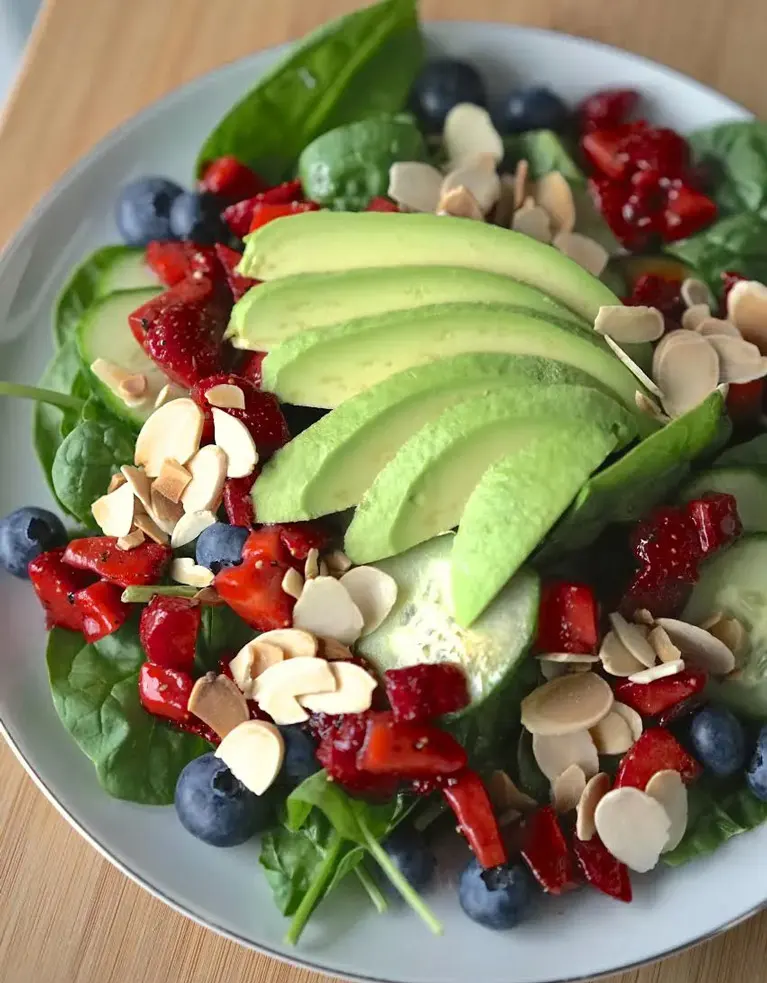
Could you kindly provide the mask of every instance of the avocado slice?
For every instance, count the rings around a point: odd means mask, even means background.
[[[609,396],[588,387],[569,385],[545,388],[529,385],[478,396],[445,410],[437,419],[422,428],[402,446],[365,493],[346,532],[345,550],[354,563],[364,564],[394,555],[458,525],[466,502],[485,471],[499,459],[537,441],[566,424],[576,427],[603,427],[620,446],[636,433],[633,418]],[[538,486],[523,491],[537,497],[541,492]]]
[[[319,211],[292,216],[289,220],[269,223],[247,237],[245,252],[238,269],[243,275],[266,281],[302,273],[315,273],[375,267],[401,267],[418,265],[463,267],[501,274],[540,289],[592,324],[601,306],[620,304],[619,300],[604,284],[557,250],[524,235],[491,224],[432,214],[370,213],[339,213]]]
[[[542,387],[570,383],[601,388],[587,374],[564,363],[536,356],[468,353],[424,364],[394,375],[346,401],[296,437],[267,462],[252,491],[256,512],[262,522],[299,521],[337,512],[356,505],[373,480],[409,437],[448,407],[466,399],[498,389],[534,383]]]
[[[600,336],[591,329],[582,329],[574,322],[556,321],[508,305],[456,303],[399,311],[353,320],[334,327],[309,330],[283,343],[266,357],[262,365],[263,387],[275,393],[283,402],[322,407],[333,407],[394,374],[424,363],[463,353],[484,353],[525,354],[557,359],[589,374],[639,415],[635,406],[635,392],[641,387],[630,371],[614,356]],[[655,425],[643,414],[643,425],[650,430]]]
[[[287,339],[305,330],[334,325],[354,318],[451,302],[497,302],[510,304],[557,318],[576,318],[567,308],[539,290],[497,273],[453,267],[413,266],[415,267],[356,269],[331,273],[300,274],[264,283],[249,291],[234,305],[226,335],[235,347],[259,351],[268,351]]]
[[[604,426],[581,423],[562,425],[531,443],[521,445],[517,451],[499,460],[486,471],[470,495],[463,510],[452,553],[452,589],[456,621],[463,626],[471,625],[519,568],[568,506],[589,476],[616,447],[616,434]]]

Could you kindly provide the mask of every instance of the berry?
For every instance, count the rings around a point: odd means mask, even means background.
[[[129,315],[128,322],[135,340],[143,347],[148,332],[156,319],[165,309],[180,304],[187,304],[204,308],[209,305],[216,306],[217,292],[212,279],[206,276],[197,278],[190,275],[169,289],[139,307]],[[174,262],[174,270],[168,269],[167,275],[171,277],[176,276],[181,272],[181,264],[190,270],[190,260],[186,250],[192,244],[180,244],[184,250],[183,256],[176,256]]]
[[[286,523],[278,526],[281,539],[291,556],[296,560],[305,561],[311,549],[316,549],[321,552],[329,547],[333,538],[330,530],[321,521],[310,521],[306,522]]]
[[[260,281],[237,274],[236,268],[242,258],[240,253],[226,245],[217,242],[214,248],[219,261],[224,270],[233,301],[238,301],[252,287],[257,285]]]
[[[261,201],[255,207],[252,214],[248,230],[250,234],[274,220],[308,212],[317,211],[321,208],[317,203],[310,201],[296,201],[284,203],[272,203],[265,201]]]
[[[216,575],[223,569],[236,566],[242,563],[242,551],[250,531],[239,526],[218,522],[205,528],[196,541],[196,563],[209,569]]]
[[[207,391],[215,386],[223,384],[235,385],[244,393],[245,409],[229,408],[227,412],[244,423],[256,443],[260,461],[265,461],[278,449],[290,440],[290,436],[286,421],[276,397],[271,393],[261,391],[256,385],[238,374],[220,372],[198,380],[189,394],[203,411],[205,418],[203,433],[203,441],[211,442],[214,434],[211,407],[206,398]]]
[[[389,797],[396,791],[397,781],[389,776],[367,774],[358,767],[357,757],[365,739],[369,713],[335,715],[313,714],[309,724],[310,731],[321,737],[316,753],[317,759],[332,778],[352,793]]]
[[[436,866],[436,859],[423,834],[408,824],[401,824],[381,843],[384,849],[400,872],[414,889],[419,892],[425,889],[432,880]]]
[[[717,218],[718,210],[714,201],[699,191],[684,184],[669,188],[665,207],[659,227],[660,235],[664,242],[670,242],[691,236],[714,222]]]
[[[357,756],[357,766],[362,770],[378,775],[386,775],[405,780],[427,777],[440,777],[455,774],[465,768],[467,763],[466,751],[452,735],[431,725],[399,722],[388,712],[370,713],[363,744]]]
[[[284,747],[284,758],[279,777],[280,782],[291,787],[298,785],[320,769],[320,764],[316,756],[316,744],[311,735],[301,725],[287,725],[278,727],[283,737]]]
[[[757,424],[765,401],[765,378],[759,378],[746,383],[730,383],[726,399],[726,409],[731,420],[736,427],[746,427]]]
[[[731,544],[742,532],[743,528],[737,509],[737,502],[734,496],[723,493],[709,493],[698,499],[687,503],[686,510],[698,532],[701,554],[704,559],[720,549]]]
[[[468,917],[487,928],[495,930],[507,930],[515,927],[523,917],[530,903],[533,893],[529,875],[521,864],[502,866],[485,871],[473,857],[461,873],[459,884],[459,900],[461,907]]]
[[[82,631],[87,642],[94,643],[118,630],[127,620],[132,613],[131,606],[122,601],[122,589],[105,581],[99,581],[79,591],[75,596],[75,603],[83,615]]]
[[[58,548],[41,554],[30,562],[28,568],[29,578],[46,614],[46,626],[49,630],[54,627],[66,628],[75,631],[81,631],[83,626],[83,612],[76,603],[76,593],[91,583],[93,578],[85,572],[76,570],[63,562],[64,548]]]
[[[243,548],[243,562],[238,566],[223,569],[216,575],[214,585],[221,598],[249,625],[259,631],[290,627],[295,599],[282,589],[282,581],[291,564],[291,557],[281,541],[279,528],[266,528],[250,533]]]
[[[447,663],[417,665],[393,670],[387,670],[384,675],[386,693],[396,719],[401,721],[422,722],[462,709],[469,701],[465,672],[457,666]]]
[[[442,788],[443,795],[455,815],[460,833],[465,836],[479,864],[486,869],[505,864],[508,860],[508,855],[486,786],[478,774],[471,769],[465,768],[460,772],[438,780]]]
[[[267,828],[272,819],[271,799],[267,796],[257,796],[244,787],[214,753],[208,753],[188,763],[178,778],[175,794],[175,807],[179,820],[187,831],[210,846],[229,847],[244,843],[257,833]]]
[[[633,284],[631,295],[626,299],[625,303],[630,306],[648,306],[657,308],[666,317],[676,322],[680,322],[685,309],[685,305],[680,293],[681,281],[672,279],[654,273],[646,273],[639,276]]]
[[[453,107],[460,103],[472,103],[483,107],[488,103],[484,82],[475,68],[467,62],[448,58],[441,58],[428,62],[417,79],[411,92],[410,104],[413,111],[427,131],[434,133],[441,132],[447,115]]]
[[[63,562],[73,567],[83,570],[87,570],[110,582],[122,587],[154,584],[159,583],[172,557],[172,548],[151,542],[145,542],[129,551],[118,550],[116,538],[103,536],[72,540],[63,554]]]
[[[656,727],[645,730],[621,761],[615,780],[615,787],[636,787],[643,792],[652,776],[663,770],[675,770],[679,772],[684,781],[689,783],[698,777],[702,770],[698,762],[688,754],[670,732],[663,728]]]
[[[633,112],[640,97],[635,90],[625,89],[609,89],[596,92],[582,102],[578,108],[578,117],[582,131],[614,128],[626,122],[627,117]]]
[[[755,749],[746,774],[747,783],[752,793],[761,801],[767,802],[767,725],[762,727],[759,733]]]
[[[595,650],[598,638],[598,612],[596,599],[590,586],[564,581],[549,581],[543,585],[539,610],[537,647],[540,652],[589,654]]]
[[[252,488],[260,472],[258,465],[252,474],[241,478],[230,478],[226,480],[223,493],[223,505],[229,523],[234,526],[240,526],[250,530],[255,523],[254,507],[251,495]]]
[[[698,576],[698,564],[701,558],[701,550],[698,530],[686,511],[672,506],[661,506],[653,511],[648,517],[637,525],[632,535],[632,551],[645,567],[656,573],[660,572],[665,580],[681,580],[694,583]]]
[[[207,165],[199,184],[200,190],[230,201],[235,202],[251,197],[265,190],[267,186],[263,179],[251,169],[239,161],[233,156],[228,156],[218,158]]]
[[[704,690],[707,680],[707,673],[694,670],[686,670],[673,676],[655,680],[647,684],[633,683],[627,679],[617,681],[614,688],[616,699],[628,705],[644,716],[656,717]]]
[[[561,99],[549,89],[541,86],[534,86],[513,91],[509,96],[502,111],[502,123],[506,132],[515,133],[533,130],[546,130],[561,131],[567,126],[570,116],[570,111]]]
[[[698,712],[693,719],[690,728],[690,736],[693,750],[706,769],[720,777],[727,777],[742,770],[746,760],[746,741],[743,726],[735,715],[724,707],[708,706]]]
[[[400,210],[399,206],[394,202],[387,198],[382,196],[376,196],[371,198],[366,207],[365,211],[390,212],[399,212]]]
[[[191,672],[194,663],[197,638],[201,623],[201,606],[190,599],[155,595],[142,611],[139,627],[140,641],[149,662],[167,668]]]
[[[156,177],[144,177],[123,186],[116,203],[115,217],[118,229],[126,244],[132,246],[145,246],[153,240],[167,240],[175,237],[171,229],[170,217],[173,204],[184,192],[180,186],[164,178]]]
[[[154,716],[176,723],[185,723],[193,719],[187,708],[189,699],[195,682],[189,673],[145,662],[140,668],[138,682],[139,699],[144,709]]]
[[[175,238],[181,239],[204,245],[212,245],[217,242],[228,241],[229,237],[227,230],[221,219],[221,201],[214,195],[203,192],[183,192],[172,203],[169,219],[171,232]]]
[[[262,383],[262,368],[263,362],[268,353],[264,352],[253,351],[253,352],[242,353],[244,357],[239,366],[238,374],[242,377],[253,383],[259,389]]]
[[[522,856],[536,879],[545,892],[557,895],[572,889],[575,885],[575,874],[572,854],[563,833],[556,814],[550,805],[537,810],[524,821]]]
[[[628,903],[632,901],[632,891],[628,868],[613,857],[596,834],[588,841],[582,841],[576,836],[573,841],[573,850],[577,867],[585,881],[606,895]]]
[[[227,321],[218,309],[212,305],[187,304],[180,303],[170,305],[161,311],[147,328],[143,346],[144,350],[172,381],[185,388],[189,388],[222,368],[222,340]]]
[[[35,507],[23,507],[12,512],[0,520],[0,564],[10,573],[19,578],[29,579],[28,566],[31,561],[45,552],[65,545],[67,541],[67,533],[60,519],[48,510]]]

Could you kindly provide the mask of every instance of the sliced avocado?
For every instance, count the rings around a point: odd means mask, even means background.
[[[263,280],[270,280],[301,273],[331,272],[370,267],[398,267],[419,265],[464,267],[502,274],[541,289],[592,324],[601,306],[620,304],[619,300],[607,287],[577,264],[552,247],[524,235],[491,224],[432,214],[368,213],[338,213],[319,211],[293,216],[287,221],[269,223],[247,237],[244,256],[238,268],[244,275]]]
[[[257,514],[262,522],[300,521],[336,512],[356,505],[381,469],[388,463],[405,440],[448,407],[471,397],[507,387],[535,383],[541,387],[570,383],[601,388],[587,374],[564,363],[535,356],[469,353],[424,364],[394,375],[346,401],[288,443],[267,462],[252,491]]]
[[[559,322],[506,305],[455,303],[394,312],[354,320],[331,328],[312,329],[285,342],[267,356],[262,365],[263,387],[275,393],[285,402],[330,408],[400,371],[463,352],[521,354],[553,358],[586,372],[636,412],[635,397],[639,384],[592,329],[582,329],[574,322]],[[651,430],[652,424],[645,415],[642,424]]]
[[[345,550],[354,563],[366,563],[394,555],[457,526],[466,502],[485,471],[499,459],[535,442],[566,424],[577,426],[600,426],[614,435],[620,446],[635,433],[632,417],[609,396],[587,387],[566,385],[544,389],[530,384],[477,397],[446,409],[442,414],[411,437],[384,468],[362,498],[345,536]],[[537,497],[540,487],[524,490]]]
[[[227,334],[235,347],[267,352],[287,339],[306,330],[333,325],[355,318],[452,302],[496,302],[510,304],[557,318],[571,319],[575,317],[567,308],[539,290],[496,273],[451,267],[420,266],[396,268],[357,269],[333,273],[301,274],[261,284],[248,292],[234,305]]]
[[[470,495],[462,513],[452,552],[452,589],[456,621],[463,626],[471,625],[519,568],[571,502],[589,476],[615,448],[617,436],[607,427],[585,423],[570,425],[560,422],[556,429],[499,460],[486,471]]]

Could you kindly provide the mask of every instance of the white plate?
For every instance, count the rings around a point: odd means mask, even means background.
[[[54,711],[47,686],[41,614],[28,584],[4,575],[0,597],[3,650],[0,659],[0,714],[6,735],[27,769],[71,823],[127,874],[180,911],[238,941],[334,974],[411,983],[458,983],[475,978],[491,983],[536,983],[595,976],[666,954],[703,938],[756,910],[767,898],[763,869],[752,860],[767,849],[767,828],[735,840],[712,857],[677,871],[664,870],[651,877],[634,877],[636,901],[627,907],[587,890],[561,900],[542,898],[524,924],[511,933],[491,933],[468,920],[460,911],[453,886],[454,869],[444,868],[428,899],[446,928],[444,938],[433,938],[415,917],[395,904],[393,913],[377,917],[352,887],[314,915],[297,951],[282,944],[286,923],[274,907],[259,868],[257,844],[219,851],[193,840],[178,825],[173,809],[140,807],[113,800],[101,791],[90,763],[66,735]],[[280,53],[270,50],[229,66],[177,91],[111,135],[63,179],[37,209],[0,260],[0,359],[3,377],[33,383],[49,357],[51,308],[57,289],[74,263],[97,245],[118,240],[111,216],[115,191],[130,178],[152,171],[189,182],[195,153],[210,128]],[[651,62],[604,46],[551,33],[508,26],[453,23],[427,28],[433,48],[467,58],[483,68],[496,95],[521,82],[543,82],[573,101],[598,88],[617,85],[635,87],[643,93],[649,118],[685,130],[720,120],[748,116],[740,107],[694,82]],[[23,504],[51,504],[30,446],[31,411],[28,402],[2,401],[0,515]]]

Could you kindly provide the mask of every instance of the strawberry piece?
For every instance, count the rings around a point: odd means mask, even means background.
[[[722,493],[708,493],[700,499],[687,502],[687,512],[698,532],[702,557],[707,557],[718,550],[729,545],[742,534],[743,528],[737,509],[737,502],[733,495]]]
[[[282,581],[290,565],[290,556],[282,543],[278,528],[265,528],[252,533],[246,541],[243,551],[243,561],[239,566],[223,569],[215,577],[214,586],[221,597],[249,626],[261,631],[290,627],[295,599],[282,590]]]
[[[228,155],[219,158],[207,165],[200,181],[200,189],[232,201],[239,201],[245,198],[249,198],[265,190],[267,185],[261,177],[250,168],[240,162],[233,156]]]
[[[631,295],[625,300],[625,304],[632,306],[649,306],[657,308],[666,317],[675,322],[680,322],[685,309],[685,305],[680,293],[681,281],[665,277],[657,274],[647,273],[638,277],[632,287]]]
[[[636,107],[640,96],[635,90],[625,89],[610,89],[596,92],[581,103],[577,110],[580,126],[583,131],[588,131],[614,128],[624,123]]]
[[[654,722],[657,727],[668,727],[669,725],[690,715],[705,705],[705,694],[696,694],[688,699],[674,705],[669,708],[658,715]]]
[[[669,242],[688,237],[708,226],[716,220],[718,211],[716,203],[700,191],[681,183],[678,187],[671,187],[668,192],[667,201],[659,231],[664,241]]]
[[[469,699],[465,672],[459,667],[449,663],[430,663],[390,670],[384,673],[385,689],[396,721],[426,722],[436,717],[459,710],[468,705]]]
[[[546,893],[559,895],[576,887],[576,879],[573,858],[555,812],[551,805],[539,809],[524,821],[522,856],[536,879]]]
[[[396,721],[390,712],[378,712],[370,715],[363,745],[357,756],[357,764],[360,770],[405,779],[452,775],[466,767],[467,757],[465,750],[450,734],[430,725]]]
[[[616,699],[628,705],[644,716],[655,717],[703,690],[707,681],[707,673],[696,670],[686,670],[673,676],[658,679],[646,684],[634,683],[625,678],[617,681],[614,687]]]
[[[765,396],[765,379],[761,378],[745,383],[730,383],[726,401],[726,407],[729,417],[735,425],[740,427],[756,424],[761,414]]]
[[[279,525],[263,527],[252,533],[247,539],[243,548],[243,560],[250,563],[262,561],[264,565],[270,565],[283,566],[286,571],[291,564],[291,557],[283,542]]]
[[[143,344],[144,350],[172,381],[183,387],[188,388],[222,369],[222,343],[226,320],[221,311],[212,305],[204,306],[178,303],[164,308],[147,328]]]
[[[695,582],[698,576],[698,564],[701,558],[699,534],[690,516],[682,509],[670,506],[657,507],[645,520],[637,524],[631,538],[632,551],[643,565],[663,574],[664,578]]]
[[[640,252],[648,248],[652,239],[652,230],[649,223],[638,220],[637,215],[632,215],[631,220],[627,220],[626,211],[630,194],[629,186],[624,183],[620,183],[597,175],[589,180],[589,190],[597,208],[605,219],[616,238],[628,249],[635,252]]]
[[[84,614],[76,601],[76,594],[90,584],[93,578],[88,574],[74,569],[63,561],[65,548],[61,547],[41,554],[28,564],[28,574],[35,592],[43,607],[46,615],[46,626],[49,630],[54,627],[66,628],[73,631],[82,631]]]
[[[543,585],[539,610],[537,647],[540,652],[589,654],[594,651],[598,640],[598,611],[596,599],[591,588],[587,585],[563,581],[550,581]]]
[[[618,769],[615,782],[615,788],[630,786],[644,791],[650,779],[658,772],[664,770],[674,770],[679,772],[683,780],[688,783],[696,779],[702,772],[701,766],[679,743],[669,731],[660,727],[646,729],[623,758]]]
[[[268,353],[254,351],[246,354],[239,367],[238,374],[242,377],[250,381],[260,389],[262,384],[262,364]]]
[[[147,585],[157,583],[161,578],[172,558],[172,548],[151,542],[145,542],[129,551],[117,549],[117,539],[103,536],[71,540],[63,555],[63,561],[72,567],[89,571],[108,581],[121,587],[136,585]]]
[[[632,902],[632,890],[628,868],[611,855],[596,834],[588,841],[582,841],[576,836],[573,841],[573,850],[577,867],[585,882],[607,895],[621,901],[628,903]]]
[[[399,206],[388,198],[383,196],[376,196],[371,198],[366,207],[365,211],[388,212],[399,212],[400,210]]]
[[[213,442],[213,424],[212,409],[206,398],[207,391],[212,387],[223,384],[230,384],[239,387],[244,395],[245,409],[227,409],[227,413],[242,421],[248,429],[256,444],[260,461],[265,461],[278,449],[289,441],[290,435],[286,421],[276,397],[271,393],[262,391],[253,383],[238,374],[221,372],[199,379],[191,389],[191,397],[204,412],[203,442]]]
[[[159,315],[166,309],[177,304],[185,304],[198,305],[202,308],[215,301],[216,293],[212,279],[208,277],[194,279],[190,277],[179,282],[171,288],[142,305],[129,315],[128,321],[135,339],[143,347],[149,329]]]
[[[255,213],[261,206],[268,205],[283,206],[303,202],[303,190],[300,180],[293,180],[265,190],[244,200],[240,200],[223,211],[222,217],[234,235],[243,238],[250,232]],[[316,210],[319,206],[314,203],[307,203],[314,206],[306,210]]]
[[[258,285],[261,281],[244,276],[236,272],[236,268],[242,257],[240,253],[221,243],[217,243],[214,247],[219,261],[224,271],[234,302],[238,301],[251,287]]]
[[[83,614],[82,629],[86,641],[93,643],[116,631],[126,622],[131,613],[131,606],[123,602],[121,588],[105,581],[99,581],[78,591],[75,597],[75,603]]]
[[[139,637],[148,661],[163,667],[191,672],[194,664],[197,638],[201,623],[202,610],[198,603],[190,599],[155,595],[142,612],[139,627]]]
[[[254,505],[251,494],[252,488],[260,472],[258,465],[252,474],[241,478],[230,478],[225,481],[223,495],[223,505],[230,525],[240,526],[251,529],[255,523]]]
[[[191,716],[187,709],[190,694],[195,682],[188,673],[144,662],[139,672],[138,687],[140,701],[145,710],[155,716],[177,723],[189,723]]]
[[[621,180],[628,176],[629,168],[629,158],[624,148],[624,139],[628,131],[626,126],[607,129],[594,130],[584,134],[581,140],[581,148],[587,160],[595,170],[613,180]]]
[[[442,785],[442,791],[457,820],[460,830],[466,838],[481,867],[488,869],[507,863],[508,855],[486,787],[477,773],[469,769],[465,769],[458,774],[445,779]]]
[[[301,202],[296,201],[282,204],[271,203],[265,201],[257,203],[253,211],[248,232],[251,233],[277,219],[307,212],[318,211],[321,206],[311,201]]]
[[[689,598],[693,584],[680,580],[666,579],[661,571],[655,572],[649,569],[638,572],[629,584],[619,606],[621,612],[629,619],[640,607],[649,610],[657,617],[674,617],[681,611]]]
[[[280,524],[276,526],[279,530],[281,540],[292,557],[297,560],[305,561],[311,549],[316,549],[321,552],[329,547],[333,540],[333,533],[323,522],[312,521]]]
[[[308,725],[310,733],[320,741],[316,754],[318,760],[332,778],[351,792],[362,795],[389,798],[396,792],[398,781],[388,776],[365,773],[358,767],[357,756],[364,742],[369,717],[369,713],[336,715],[312,714]]]
[[[213,247],[186,242],[170,241],[155,241],[148,244],[145,255],[147,263],[164,285],[173,287],[194,276],[198,279],[203,276],[215,284],[221,284],[224,279],[224,274]]]
[[[201,720],[194,715],[190,713],[187,720],[178,720],[174,721],[175,727],[179,730],[201,738],[209,742],[212,746],[217,747],[221,742],[220,736]]]

